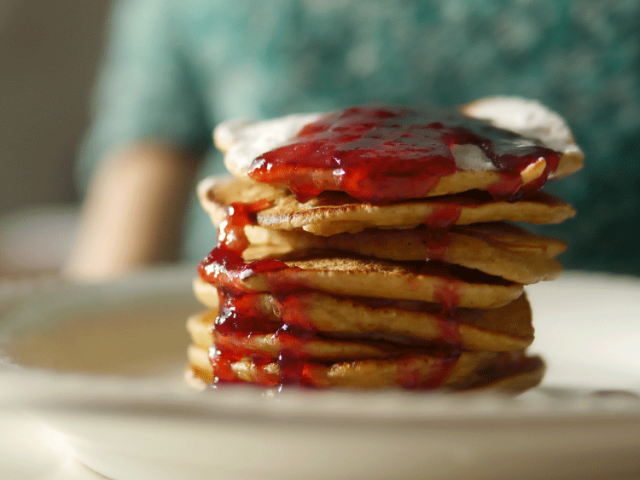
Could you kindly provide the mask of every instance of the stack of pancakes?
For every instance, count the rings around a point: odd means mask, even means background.
[[[244,382],[268,386],[295,385],[314,387],[385,388],[469,390],[490,387],[517,393],[540,383],[544,370],[542,359],[525,354],[534,337],[530,307],[522,286],[557,277],[563,269],[555,257],[566,248],[562,241],[534,234],[507,221],[540,224],[558,223],[574,215],[573,207],[536,189],[518,198],[525,185],[542,185],[548,178],[561,178],[580,169],[583,157],[563,119],[534,101],[503,97],[480,100],[462,108],[466,116],[482,119],[497,129],[557,152],[557,167],[550,171],[545,158],[537,158],[518,173],[518,194],[505,199],[487,192],[504,179],[478,148],[468,145],[449,146],[458,169],[438,178],[426,197],[371,203],[338,191],[324,191],[307,199],[293,193],[289,185],[260,183],[249,177],[260,155],[296,141],[299,130],[323,117],[319,115],[297,115],[255,123],[232,121],[221,124],[215,131],[216,144],[225,154],[225,164],[234,176],[203,179],[198,188],[199,199],[219,231],[218,245],[200,266],[194,285],[195,296],[209,309],[188,319],[187,327],[193,342],[189,347],[191,379],[202,385]]]

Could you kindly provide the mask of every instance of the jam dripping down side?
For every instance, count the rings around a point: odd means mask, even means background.
[[[296,385],[310,387],[326,387],[326,379],[322,376],[328,364],[303,354],[303,343],[318,337],[306,319],[304,308],[296,306],[296,298],[301,291],[299,287],[282,282],[275,282],[273,289],[280,306],[286,309],[285,321],[269,314],[256,298],[258,294],[246,287],[243,281],[253,275],[267,272],[272,274],[291,268],[283,262],[273,259],[263,259],[245,263],[242,255],[249,243],[244,231],[245,226],[255,224],[256,214],[270,205],[265,200],[249,204],[235,203],[230,206],[226,217],[219,230],[218,244],[198,266],[199,275],[203,280],[216,286],[219,296],[219,311],[213,326],[218,341],[210,350],[215,384],[244,383],[235,370],[233,365],[248,359],[252,362],[251,382],[263,386]],[[389,358],[397,358],[402,387],[409,389],[430,389],[441,385],[448,377],[460,353],[456,324],[443,314],[441,327],[445,344],[450,344],[435,362],[427,382],[420,373],[411,369],[412,361],[425,347],[405,348],[398,346],[390,348]],[[274,334],[281,346],[277,358],[242,347],[242,339],[258,334]],[[453,297],[442,298],[447,304],[445,311],[450,309]],[[274,361],[278,368],[276,373],[273,368]],[[375,304],[376,299],[369,299]]]
[[[302,128],[293,141],[288,144],[265,153],[254,160],[249,171],[249,176],[259,182],[288,187],[302,203],[326,191],[342,191],[361,201],[376,204],[427,197],[442,177],[452,175],[459,170],[451,150],[454,145],[473,145],[482,150],[489,159],[493,169],[500,174],[500,180],[488,189],[495,198],[514,200],[534,194],[541,189],[550,174],[556,170],[560,159],[560,153],[543,146],[538,141],[495,127],[486,121],[465,116],[456,110],[432,109],[423,111],[395,106],[364,106],[333,112]],[[543,175],[523,186],[520,173],[540,159],[544,159],[546,164]]]
[[[423,223],[427,226],[435,230],[446,230],[456,224],[462,212],[462,203],[451,202],[449,203],[444,203],[436,207],[433,211]]]
[[[218,233],[218,242],[216,246],[200,263],[198,267],[198,273],[204,281],[239,293],[247,290],[242,281],[252,275],[272,271],[276,271],[289,268],[285,263],[271,259],[263,259],[246,263],[243,258],[243,252],[250,245],[243,228],[255,223],[255,217],[258,212],[270,206],[269,202],[264,199],[250,204],[234,203],[228,208],[227,216],[220,226]]]
[[[252,292],[242,281],[255,274],[289,268],[285,263],[270,259],[263,259],[246,263],[243,258],[243,252],[249,245],[249,241],[244,231],[245,226],[255,224],[255,217],[258,212],[270,206],[268,201],[258,201],[250,204],[234,203],[229,206],[225,219],[219,227],[217,246],[198,264],[198,274],[203,280],[216,286],[219,297],[219,312],[213,327],[216,331],[231,333],[237,331],[249,331],[249,335],[267,330],[270,326],[260,311],[253,307],[254,303],[249,301]],[[263,371],[263,367],[271,361],[270,357],[252,352],[240,352],[236,349],[213,345],[210,350],[210,359],[213,367],[214,383],[235,383],[239,380],[231,365],[248,356],[256,366],[258,372]],[[262,384],[271,385],[266,377],[257,381]]]
[[[215,346],[210,351],[216,384],[243,382],[232,368],[233,364],[250,358],[252,365],[252,382],[266,387],[286,385],[295,385],[309,387],[326,387],[325,373],[330,364],[358,360],[354,358],[333,359],[329,362],[312,358],[305,347],[306,342],[316,340],[362,342],[388,351],[384,358],[396,361],[400,376],[401,386],[406,389],[428,389],[437,388],[447,379],[461,352],[459,332],[459,324],[452,315],[436,314],[441,331],[441,339],[432,342],[418,341],[410,337],[393,336],[389,338],[370,335],[329,334],[315,330],[308,322],[307,305],[299,301],[302,291],[276,294],[280,318],[264,313],[258,293],[237,294],[223,290],[220,294],[221,300],[220,311],[214,325]],[[246,345],[254,335],[274,335],[280,348],[277,357],[254,351]],[[429,377],[425,379],[424,372],[416,368],[413,359],[424,353],[435,358]],[[387,301],[385,305],[421,311],[427,306],[438,310],[438,305],[419,302]],[[368,304],[369,299],[357,298],[361,303]],[[376,309],[376,299],[372,299],[371,307]],[[271,368],[274,364],[278,366],[277,373]]]
[[[431,369],[431,375],[425,379],[423,373],[415,367],[412,357],[410,356],[401,359],[398,363],[398,368],[400,375],[400,382],[403,388],[409,390],[413,390],[420,389],[424,390],[435,389],[443,385],[451,373],[457,363],[458,356],[449,356],[435,359]]]

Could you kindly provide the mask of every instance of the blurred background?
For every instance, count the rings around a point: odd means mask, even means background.
[[[162,107],[174,110],[197,97],[209,103],[187,122],[201,121],[201,131],[178,131],[200,155],[210,142],[212,125],[231,116],[268,117],[296,111],[324,110],[369,101],[459,104],[487,95],[510,94],[537,98],[566,117],[586,155],[586,169],[549,189],[575,205],[579,213],[575,219],[543,231],[569,242],[569,250],[560,258],[567,267],[640,275],[640,91],[640,7],[637,0],[602,2],[598,0],[520,0],[506,5],[496,0],[353,2],[346,0],[277,0],[247,4],[214,0],[186,5],[176,0],[122,2],[113,22],[123,33],[111,46],[121,58],[102,80],[102,119],[96,142],[132,131],[122,119],[138,109],[133,100],[149,92],[149,81],[159,90],[172,82],[152,71],[145,73],[140,51],[151,46],[156,57],[149,59],[163,73],[178,75],[191,95],[166,100]],[[74,163],[95,102],[92,93],[102,59],[110,9],[117,2],[104,0],[0,0],[0,277],[20,277],[58,272],[70,250],[80,209]],[[206,218],[200,211],[190,237],[197,240],[182,258],[200,259],[215,241]],[[157,116],[159,130],[168,116],[152,93],[139,103]],[[190,212],[197,211],[189,179],[213,172],[202,169],[183,182],[191,198],[174,201],[190,203]],[[174,46],[181,56],[167,59],[169,52]],[[124,97],[127,106],[108,107]],[[128,81],[137,92],[124,95]],[[168,228],[164,232],[182,230],[178,223]]]
[[[103,45],[106,18],[111,2],[106,0],[0,0],[0,275],[14,275],[54,270],[59,266],[69,246],[77,211],[77,196],[73,178],[73,165],[78,143],[87,125],[89,116],[90,94],[95,78]]]

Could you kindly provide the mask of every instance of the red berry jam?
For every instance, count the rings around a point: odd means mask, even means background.
[[[392,106],[388,107],[358,107],[332,113],[302,128],[293,142],[262,155],[254,161],[249,175],[256,181],[287,187],[303,202],[326,191],[344,192],[361,201],[377,204],[427,197],[442,178],[460,171],[451,150],[456,145],[475,145],[485,153],[500,178],[487,190],[496,198],[514,200],[539,191],[558,164],[560,154],[543,146],[538,142],[495,127],[485,121],[467,117],[456,111],[435,109],[427,111]],[[243,228],[256,223],[256,213],[270,206],[265,200],[250,204],[234,203],[219,230],[218,246],[199,264],[199,275],[218,289],[220,310],[213,325],[215,342],[210,351],[215,383],[235,383],[243,381],[233,365],[251,361],[251,382],[264,386],[295,385],[314,387],[326,386],[325,370],[340,358],[326,362],[309,356],[307,345],[316,340],[362,342],[379,347],[385,356],[394,360],[403,388],[435,389],[447,380],[461,353],[458,312],[459,297],[456,267],[442,264],[443,275],[450,279],[435,292],[441,305],[383,299],[352,298],[370,309],[389,307],[436,313],[442,338],[431,344],[399,335],[379,334],[350,334],[316,331],[309,321],[308,305],[303,299],[308,290],[287,280],[290,267],[279,260],[265,259],[245,263],[242,252],[250,245]],[[456,223],[461,211],[462,198],[435,211],[425,222],[424,243],[428,248],[431,268],[446,260],[449,239],[444,231]],[[269,273],[270,303],[260,294],[247,287],[246,280],[259,273]],[[270,335],[278,342],[277,354],[253,351],[249,346],[255,335]],[[523,186],[520,173],[542,158],[546,161],[545,172],[535,180]],[[431,373],[426,380],[423,372],[416,368],[415,358],[426,353],[435,358]],[[465,269],[462,278],[492,283],[500,280]],[[419,269],[422,262],[411,262]]]
[[[560,157],[559,153],[543,146],[537,141],[494,126],[487,121],[468,117],[455,110],[436,109],[420,110],[395,106],[362,106],[331,113],[302,128],[292,142],[255,158],[248,175],[256,181],[289,188],[300,201],[307,201],[325,191],[342,191],[361,201],[376,204],[427,197],[442,177],[454,174],[459,170],[451,152],[453,145],[475,145],[485,153],[500,176],[500,180],[488,190],[497,198],[513,200],[530,195],[540,190],[550,174],[556,170]],[[545,172],[537,179],[523,186],[520,173],[541,158],[546,160]]]
[[[227,216],[219,230],[218,244],[197,268],[202,279],[217,287],[219,298],[218,314],[213,324],[215,343],[210,350],[215,384],[244,382],[234,370],[234,365],[248,359],[252,364],[252,383],[264,386],[295,385],[309,387],[326,387],[325,372],[329,364],[353,359],[333,359],[329,362],[309,357],[304,346],[313,340],[353,341],[377,345],[380,349],[388,351],[386,358],[394,359],[400,374],[402,387],[408,389],[429,389],[438,387],[447,379],[461,352],[458,326],[453,309],[457,298],[453,278],[451,289],[441,292],[444,307],[422,302],[354,297],[352,300],[370,308],[391,307],[434,313],[438,311],[442,337],[436,345],[397,335],[357,335],[321,332],[314,329],[308,320],[308,304],[301,300],[308,290],[279,279],[278,272],[293,268],[276,259],[264,259],[251,262],[244,262],[243,253],[249,243],[244,231],[245,226],[255,224],[256,214],[270,205],[266,201],[249,204],[236,203],[229,207]],[[258,273],[276,274],[271,286],[274,300],[272,304],[265,303],[261,295],[245,286],[244,280]],[[277,355],[256,352],[246,346],[255,335],[273,335],[279,346]],[[414,358],[423,352],[436,357],[430,377],[425,381],[424,373],[414,369]],[[446,248],[440,241],[436,241],[437,249]],[[277,374],[272,367],[275,363]]]

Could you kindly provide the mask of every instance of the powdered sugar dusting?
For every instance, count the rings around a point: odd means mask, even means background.
[[[584,156],[576,143],[568,126],[562,117],[536,101],[517,97],[503,97],[497,96],[477,100],[465,106],[462,111],[467,115],[490,121],[494,126],[515,132],[523,136],[541,141],[544,146],[560,152],[565,156],[569,155],[580,158]]]
[[[471,144],[463,144],[461,145],[453,145],[450,149],[456,163],[457,168],[462,170],[481,171],[498,170],[483,151],[478,146]]]
[[[320,118],[322,114],[316,113],[312,114],[295,114],[265,121],[251,122],[244,120],[232,120],[224,122],[217,126],[214,132],[214,139],[217,147],[225,153],[225,164],[228,170],[236,176],[242,177],[246,176],[252,161],[264,153],[289,143],[306,124],[313,122]]]

